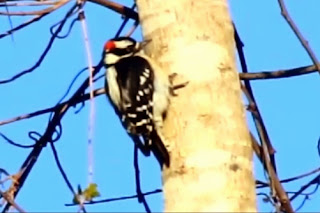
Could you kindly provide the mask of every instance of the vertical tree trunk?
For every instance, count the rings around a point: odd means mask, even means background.
[[[227,0],[137,0],[144,39],[153,39],[147,47],[147,53],[156,59],[165,72],[179,74],[174,83],[189,82],[187,86],[178,91],[178,96],[171,98],[171,104],[164,127],[163,131],[171,158],[171,166],[163,170],[163,185],[165,201],[165,212],[189,211],[196,212],[204,211],[211,212],[256,212],[255,188],[253,176],[252,151],[248,129],[246,122],[244,109],[241,99],[240,85],[235,62],[235,46],[233,36],[233,28],[228,11]]]

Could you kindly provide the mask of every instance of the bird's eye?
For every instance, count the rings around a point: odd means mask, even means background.
[[[134,46],[135,45],[130,45],[126,47],[126,49],[129,53],[130,52],[133,50]]]

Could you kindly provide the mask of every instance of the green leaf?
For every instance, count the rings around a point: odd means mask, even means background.
[[[97,187],[97,184],[93,183],[92,183],[84,190],[83,194],[85,198],[86,201],[92,201],[93,198],[101,196],[100,195],[100,194]]]
[[[97,184],[93,183],[90,183],[88,187],[83,191],[82,190],[80,185],[78,185],[78,188],[77,193],[74,197],[72,202],[74,203],[72,204],[79,204],[84,202],[85,201],[92,201],[93,198],[101,196],[97,188]]]

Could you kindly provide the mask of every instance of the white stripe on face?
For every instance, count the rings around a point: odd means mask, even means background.
[[[128,47],[129,46],[134,44],[132,41],[128,40],[124,40],[120,41],[115,41],[114,44],[115,42],[115,47],[120,49],[124,49]]]
[[[120,60],[120,57],[112,53],[106,53],[104,60],[104,63],[108,65],[113,64],[114,64]]]
[[[119,111],[120,109],[120,93],[118,85],[116,81],[116,77],[117,75],[114,67],[110,67],[107,71],[106,76],[108,84],[107,83],[108,88],[108,92],[112,101],[116,106],[118,109]]]

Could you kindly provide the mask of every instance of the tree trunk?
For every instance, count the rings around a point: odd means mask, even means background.
[[[253,176],[252,151],[248,128],[246,123],[245,112],[241,99],[240,85],[235,62],[235,45],[233,35],[233,28],[228,10],[227,0],[137,0],[143,35],[145,40],[151,39],[146,51],[152,56],[167,73],[177,73],[174,83],[190,82],[185,87],[177,91],[178,95],[171,98],[171,105],[163,128],[163,132],[171,159],[170,168],[163,168],[163,186],[165,202],[165,212],[189,211],[187,212],[256,212],[255,187]]]

